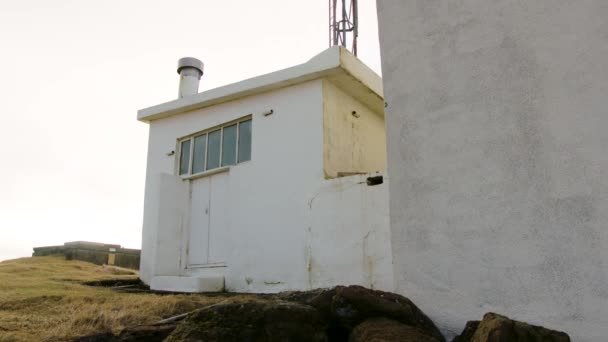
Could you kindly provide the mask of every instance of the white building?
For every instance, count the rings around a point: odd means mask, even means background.
[[[138,111],[138,119],[150,125],[140,277],[154,289],[177,291],[209,291],[276,292],[286,290],[303,290],[340,284],[356,284],[387,290],[393,289],[389,226],[387,182],[372,186],[367,185],[367,177],[385,174],[386,156],[382,85],[381,78],[344,49],[335,47],[325,51],[303,64],[229,85],[198,93],[198,81],[203,64],[190,58],[180,65],[181,82],[179,99]]]

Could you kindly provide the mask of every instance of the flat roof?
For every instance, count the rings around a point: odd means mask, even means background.
[[[325,77],[338,87],[363,103],[382,116],[384,109],[382,78],[347,50],[338,46],[334,46],[320,53],[304,63],[295,66],[212,89],[203,92],[150,107],[138,110],[137,119],[144,122],[148,122],[211,106],[249,96]]]

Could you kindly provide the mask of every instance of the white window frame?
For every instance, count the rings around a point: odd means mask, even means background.
[[[243,117],[188,135],[177,140],[176,167],[176,174],[184,179],[196,178],[227,171],[230,167],[251,161],[252,157],[246,161],[239,162],[240,124],[246,121],[252,120],[252,115],[248,115]],[[235,164],[222,166],[223,159],[224,127],[236,125],[236,141]],[[207,170],[207,165],[209,142],[209,133],[217,131],[219,128],[220,134],[219,166],[215,168]],[[192,173],[193,169],[194,145],[195,147],[194,139],[205,134],[205,155],[203,165],[203,171],[196,173]],[[183,141],[190,141],[188,172],[185,174],[180,175],[181,151]]]

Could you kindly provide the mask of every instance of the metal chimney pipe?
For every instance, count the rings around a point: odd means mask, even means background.
[[[178,65],[177,72],[180,76],[180,80],[178,97],[181,98],[193,95],[198,93],[200,79],[203,74],[203,70],[204,64],[199,60],[195,58],[191,57],[185,57],[178,60]]]

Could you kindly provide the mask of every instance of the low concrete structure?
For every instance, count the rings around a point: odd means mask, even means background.
[[[51,246],[35,247],[32,256],[60,255],[64,255],[67,260],[80,260],[102,265],[112,265],[134,269],[138,269],[140,262],[140,250],[123,248],[120,245],[81,241],[76,241],[72,242],[67,242],[63,245],[55,246]]]
[[[397,292],[405,294],[422,307],[449,337],[460,330],[465,323],[489,311],[500,312],[513,318],[566,331],[576,341],[605,341],[608,334],[608,60],[608,2],[604,0],[466,0],[405,0],[377,2],[386,109],[390,191],[391,230]]]
[[[368,186],[366,178],[383,174],[386,164],[382,87],[380,77],[344,49],[334,47],[297,66],[189,96],[138,111],[138,119],[150,125],[140,277],[154,289],[189,292],[219,290],[218,284],[223,284],[226,290],[244,292],[276,292],[288,290],[304,290],[341,284],[357,284],[390,291],[393,285],[388,222],[387,183]]]

